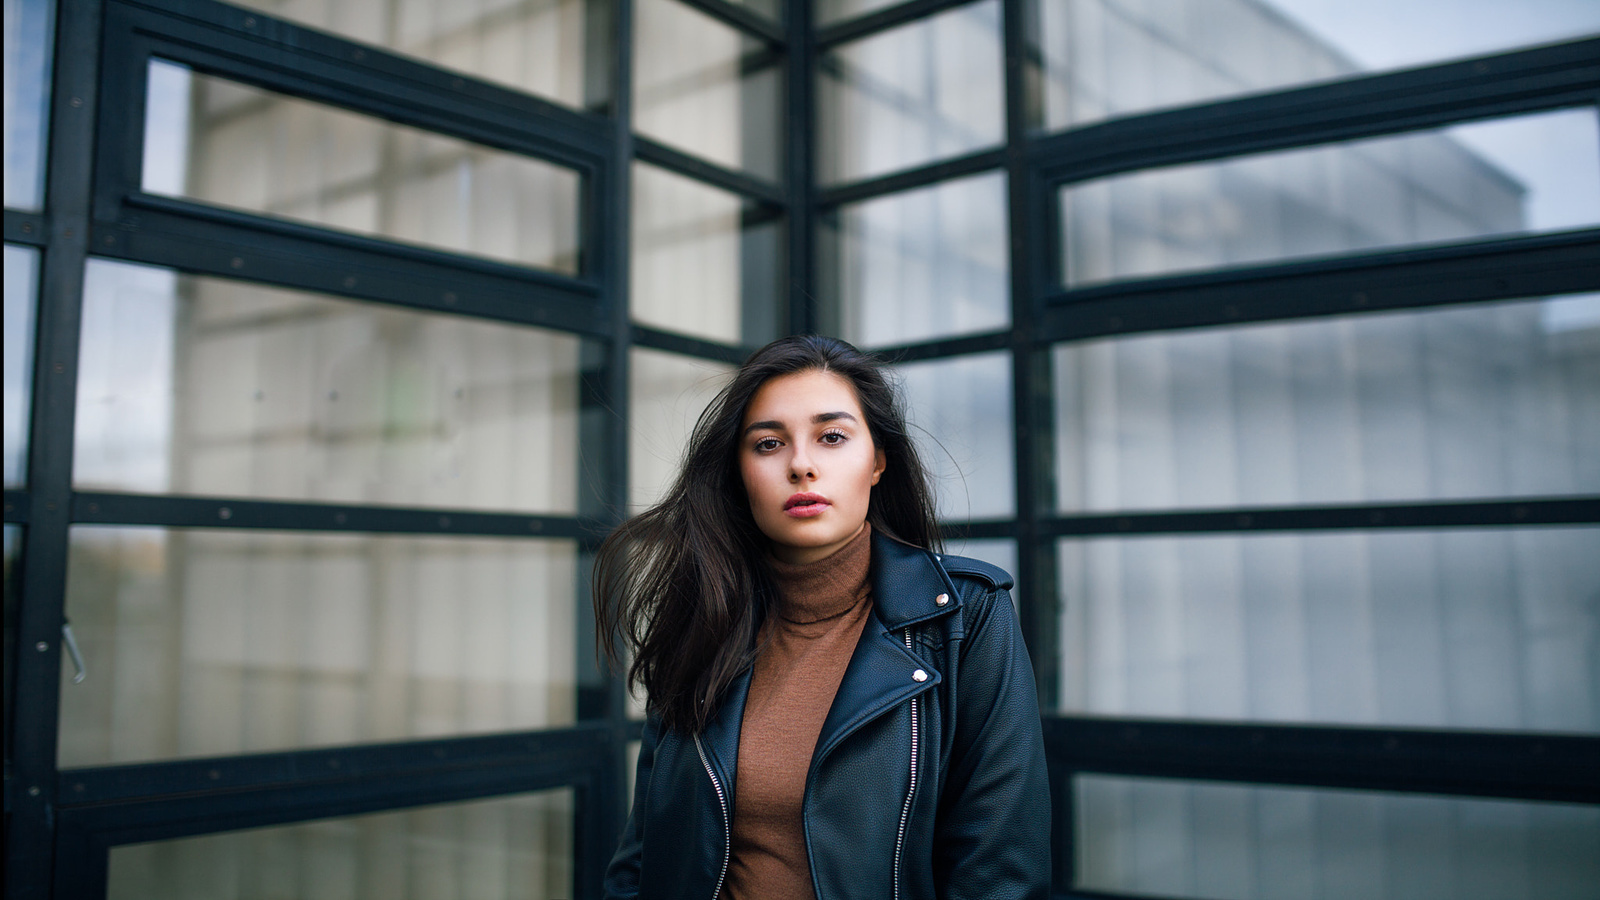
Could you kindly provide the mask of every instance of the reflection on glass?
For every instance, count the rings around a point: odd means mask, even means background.
[[[952,522],[1010,517],[1015,511],[1014,457],[1010,355],[1004,353],[992,353],[896,366],[908,406],[908,423],[924,465],[935,475],[939,519]]]
[[[1075,777],[1075,888],[1105,893],[1232,900],[1244,897],[1359,897],[1377,900],[1497,900],[1511,896],[1558,900],[1589,898],[1600,877],[1600,808],[1566,804],[1080,775]]]
[[[571,512],[576,508],[578,340],[554,332],[467,318],[423,313],[95,259],[86,270],[74,474],[79,490],[117,490],[542,512]]]
[[[1215,0],[1202,4],[1157,4],[1112,0],[1054,0],[1037,4],[1038,52],[1041,59],[1045,125],[1052,130],[1134,113],[1341,77],[1372,69],[1395,68],[1600,33],[1600,5],[1566,0],[1529,0],[1519,3],[1441,4],[1432,0]]]
[[[1600,732],[1600,659],[1592,647],[1600,588],[1600,528],[1575,527],[1433,531],[1342,532],[1085,539],[1060,542],[1061,710],[1077,713],[1239,720],[1579,732]]]
[[[779,177],[782,91],[781,57],[757,41],[675,0],[639,0],[635,7],[634,124],[639,133],[715,163],[776,181]]]
[[[59,763],[64,767],[241,753],[564,726],[575,721],[575,625],[576,548],[569,541],[318,534],[283,532],[77,527],[71,533],[66,609],[85,660],[87,678],[74,685],[72,665],[63,661]]]
[[[725,364],[651,350],[635,349],[630,353],[629,492],[631,511],[638,512],[659,501],[677,474],[694,423],[710,401],[726,384],[735,368]]]
[[[1447,131],[1410,134],[1151,170],[1068,186],[1060,190],[1065,278],[1069,286],[1233,265],[1516,233],[1542,227],[1529,222],[1530,186],[1492,163]],[[1489,134],[1528,147],[1555,136],[1570,145],[1553,156],[1587,163],[1543,182],[1561,192],[1561,198],[1540,203],[1549,228],[1600,223],[1600,179],[1593,162],[1600,149],[1593,110],[1495,122]],[[1481,142],[1486,125],[1469,134]]]
[[[846,44],[823,55],[818,62],[819,171],[822,180],[834,182],[867,178],[973,151],[1002,142],[1004,134],[1000,16],[999,0],[983,0],[887,32]]]
[[[861,346],[894,344],[1004,328],[1010,321],[1010,292],[1004,173],[990,173],[843,207],[830,221],[841,315],[840,334]]]
[[[593,19],[607,21],[602,0],[491,0],[464,4],[458,0],[408,0],[402,3],[342,0],[244,0],[236,4],[419,59],[433,64],[575,107],[599,105],[604,99],[602,86],[584,84],[586,62],[594,70],[603,70],[607,63],[586,58],[593,46],[586,38],[586,29],[594,27]]]
[[[4,63],[3,111],[4,151],[3,203],[6,208],[36,211],[43,205],[45,167],[44,153],[47,130],[54,3],[49,0],[4,0],[3,15]]]
[[[1054,353],[1058,506],[1063,511],[1344,503],[1600,493],[1600,294],[1559,301],[1527,301],[1141,336],[1058,347]]]
[[[6,244],[4,258],[3,465],[3,483],[7,489],[25,484],[31,413],[31,379],[33,360],[35,310],[37,301],[38,250]]]
[[[579,174],[556,165],[201,74],[154,59],[150,65],[143,190],[426,246],[571,274],[578,272]]]
[[[110,849],[109,900],[136,900],[159,897],[169,900],[266,900],[285,897],[335,897],[350,900],[430,900],[449,897],[540,898],[573,896],[573,789],[562,788],[516,796],[221,833],[152,843],[117,846]]]
[[[633,320],[653,327],[734,344],[762,345],[776,335],[783,234],[780,217],[746,202],[736,195],[646,164],[634,164],[632,178],[633,191],[630,280],[630,303]]]

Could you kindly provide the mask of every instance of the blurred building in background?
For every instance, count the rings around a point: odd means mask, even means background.
[[[1060,896],[1582,898],[1600,881],[1600,509],[1600,13],[1552,2],[1509,13],[1430,2],[1031,0],[499,0],[407,2],[5,1],[5,578],[7,897],[590,897],[621,822],[640,707],[593,660],[587,555],[608,527],[661,494],[696,414],[748,351],[781,334],[820,329],[892,356],[935,468],[952,548],[1009,568],[1045,705],[1056,798],[1056,888]]]

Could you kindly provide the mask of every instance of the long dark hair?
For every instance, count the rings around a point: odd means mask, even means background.
[[[658,505],[626,521],[608,536],[597,553],[593,583],[598,645],[615,666],[625,650],[632,653],[628,684],[644,687],[651,712],[660,717],[663,727],[688,734],[700,733],[717,710],[722,692],[755,657],[760,626],[774,600],[765,568],[766,540],[755,523],[739,469],[737,453],[745,411],[758,389],[773,377],[815,370],[837,374],[852,384],[875,446],[885,452],[886,468],[870,496],[867,519],[875,532],[911,545],[940,549],[931,484],[906,427],[900,399],[881,361],[834,337],[810,335],[781,338],[753,353],[700,416],[692,432],[676,480]]]

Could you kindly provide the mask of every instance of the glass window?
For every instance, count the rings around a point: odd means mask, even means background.
[[[1570,900],[1589,897],[1600,876],[1600,808],[1584,805],[1116,777],[1080,774],[1074,778],[1076,888],[1106,893],[1233,900],[1244,897],[1361,897],[1379,900],[1487,900],[1510,897]]]
[[[63,660],[59,762],[63,768],[566,726],[575,721],[576,547],[571,541],[82,526],[71,530],[66,609],[85,661],[86,678],[75,685],[73,665]]]
[[[645,164],[634,164],[632,175],[633,201],[631,227],[630,305],[633,319],[643,325],[728,343],[758,346],[775,337],[781,309],[780,288],[785,247],[781,215],[706,184]]]
[[[725,386],[735,368],[726,364],[635,347],[630,355],[629,492],[631,510],[639,512],[659,501],[679,471],[688,438],[696,420],[715,395]]]
[[[152,843],[117,846],[110,848],[109,900],[161,897],[171,900],[266,900],[283,897],[346,898],[350,900],[419,900],[448,897],[573,897],[574,793],[570,787],[514,796],[222,833]]]
[[[214,278],[181,275],[170,270],[93,259],[86,270],[74,474],[79,490],[110,490],[538,512],[574,512],[577,500],[578,339],[554,332],[463,317],[423,313]]]
[[[1600,591],[1600,529],[1592,527],[1127,537],[1064,540],[1060,543],[1061,710],[1075,713],[1238,720],[1580,732],[1600,732],[1600,657],[1593,652],[1594,598]]]
[[[3,437],[3,483],[6,488],[19,487],[25,483],[31,421],[31,381],[35,335],[34,320],[37,302],[39,253],[32,248],[4,245],[4,345],[3,380],[4,402]]]
[[[957,522],[1011,517],[1015,510],[1014,454],[1010,355],[1003,352],[897,365],[908,407],[908,423],[922,461],[934,475],[940,520]]]
[[[45,157],[51,77],[53,14],[55,4],[49,0],[5,0],[3,10],[4,68],[4,157],[3,201],[6,208],[36,211],[42,208],[44,197]]]
[[[1061,346],[1054,351],[1058,507],[1062,512],[1210,507],[1381,502],[1600,493],[1600,294],[1575,297],[1361,315],[1137,336]]]
[[[480,256],[572,275],[578,273],[580,180],[578,172],[541,161],[193,72],[168,62],[150,61],[143,178],[143,190],[444,250]]]
[[[867,178],[974,151],[1002,142],[1005,134],[999,0],[983,0],[896,29],[843,45],[822,55],[818,61],[818,168],[821,181],[838,182]]]
[[[603,85],[585,85],[585,70],[604,71],[608,61],[590,59],[596,46],[587,36],[609,20],[606,0],[535,0],[531,3],[500,0],[464,3],[453,0],[406,0],[400,3],[371,0],[242,0],[238,5],[417,58],[433,64],[574,107],[599,106],[605,99]]]
[[[1144,171],[1066,186],[1059,193],[1065,282],[1072,287],[1111,280],[1383,248],[1600,224],[1600,125],[1592,108]]]
[[[635,5],[634,126],[639,133],[712,162],[777,182],[781,175],[782,58],[759,41],[675,0],[641,0]]]
[[[1214,0],[1203,4],[1117,0],[1063,0],[1036,4],[1047,128],[1058,129],[1123,115],[1387,69],[1404,67],[1600,33],[1600,6],[1568,0],[1530,0],[1515,4],[1492,3],[1454,4],[1446,10],[1432,2],[1383,0]]]
[[[862,346],[895,344],[1005,328],[1010,322],[1009,256],[1005,174],[997,172],[961,179],[843,207],[824,221],[826,237],[830,237],[840,309],[840,332],[847,340]]]

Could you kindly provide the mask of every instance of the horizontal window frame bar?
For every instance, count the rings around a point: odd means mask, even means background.
[[[1599,290],[1600,227],[1562,232],[1509,237],[1440,246],[1427,246],[1117,282],[1054,291],[1041,298],[1036,335],[1045,344],[1137,333],[1503,300],[1530,299]]]
[[[29,512],[31,504],[31,494],[27,488],[5,488],[4,493],[4,524],[26,526],[29,522]]]
[[[1374,503],[1313,506],[1263,506],[1220,509],[1133,511],[1042,517],[1038,527],[1042,536],[1054,538],[1189,534],[1222,534],[1255,532],[1368,530],[1591,525],[1600,524],[1600,495],[1587,496],[1406,503]]]
[[[947,542],[957,540],[980,540],[1001,539],[1018,540],[1021,530],[1018,521],[1014,519],[1005,520],[984,520],[965,522],[948,520],[939,522],[940,537]]]
[[[723,0],[677,0],[684,5],[708,16],[740,32],[744,35],[764,42],[775,51],[785,51],[787,47],[787,34],[782,24],[739,4]]]
[[[635,323],[631,327],[631,346],[739,366],[756,348],[731,345],[683,334],[659,329]]]
[[[591,281],[409,245],[405,245],[151,195],[140,195],[115,222],[95,224],[90,244],[95,256],[132,263],[174,268],[187,273],[237,279],[435,313],[457,314],[552,329],[603,340],[612,337],[600,287]]]
[[[741,197],[787,210],[788,205],[784,190],[781,186],[749,174],[722,166],[635,133],[633,139],[635,150],[635,160],[648,163],[677,175],[695,180],[737,195]]]
[[[42,249],[49,243],[48,220],[43,213],[4,208],[4,243]]]
[[[944,359],[1013,349],[1015,342],[1012,330],[1002,330],[937,338],[931,340],[890,345],[864,347],[868,352],[892,365]]]
[[[861,180],[820,187],[817,193],[817,206],[820,215],[836,211],[842,206],[859,203],[889,195],[932,186],[957,179],[1005,169],[1007,158],[1005,147],[991,147],[970,154],[942,160],[914,168]]]
[[[819,54],[843,44],[868,37],[963,6],[974,5],[982,0],[910,0],[853,18],[815,28],[814,47]]]
[[[1133,171],[1400,133],[1486,118],[1594,105],[1600,95],[1600,37],[1458,60],[1406,70],[1369,75],[1116,119],[1031,140],[1026,150],[1043,180],[1052,187]]]
[[[75,491],[72,500],[72,524],[121,526],[327,532],[429,536],[458,536],[596,541],[605,533],[601,524],[580,516],[491,512],[471,510],[286,501],[203,496],[157,495],[95,491]]]
[[[1047,756],[1055,772],[1286,786],[1589,804],[1600,804],[1600,736],[1550,733],[1208,721],[1048,714],[1043,720]]]

